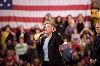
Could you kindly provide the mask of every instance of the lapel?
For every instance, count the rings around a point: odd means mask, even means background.
[[[49,41],[48,46],[51,45],[52,45],[52,44],[54,40],[54,36],[52,35]]]
[[[51,45],[52,45],[53,42],[55,37],[53,36],[55,35],[52,35],[49,41],[48,46]],[[45,36],[42,40],[43,42],[42,43],[42,47],[44,44],[44,42],[46,38]]]
[[[56,37],[54,33],[53,33],[49,41],[48,46],[52,45],[54,42]]]
[[[47,38],[45,36],[43,39],[42,37],[41,43],[42,47],[43,47],[45,39]]]
[[[54,43],[56,37],[57,36],[53,33],[48,43],[48,47],[49,49],[51,45],[52,46]],[[44,42],[46,38],[45,36],[42,40],[42,47],[43,49]]]

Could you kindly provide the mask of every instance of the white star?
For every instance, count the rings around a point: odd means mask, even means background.
[[[3,6],[2,2],[1,4],[0,2],[0,6]]]
[[[8,6],[10,6],[9,2],[7,5]]]
[[[7,2],[7,0],[4,0],[4,2]]]

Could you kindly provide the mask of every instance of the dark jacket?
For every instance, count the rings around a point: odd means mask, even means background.
[[[59,45],[63,44],[63,41],[61,37],[58,33],[54,32],[52,35],[52,36],[49,41],[48,46],[48,52],[49,62],[49,66],[64,66],[63,60],[60,54],[59,49]],[[42,59],[44,58],[44,54],[43,49],[44,42],[46,37],[45,37],[41,39],[41,43],[37,44],[37,46],[38,50],[41,55]]]
[[[100,63],[100,35],[98,36],[96,36],[93,43],[93,46],[91,54],[91,59],[97,59],[97,61],[95,65],[96,66],[98,66]]]

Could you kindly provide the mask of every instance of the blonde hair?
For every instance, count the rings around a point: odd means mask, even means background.
[[[47,20],[44,22],[44,26],[46,24],[50,24],[54,27],[56,27],[56,24],[54,20]]]

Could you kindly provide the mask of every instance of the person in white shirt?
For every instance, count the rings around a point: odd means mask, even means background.
[[[15,47],[16,54],[20,56],[18,57],[22,60],[28,60],[26,59],[26,55],[28,48],[28,46],[25,42],[24,44],[24,39],[25,38],[21,37],[19,38],[19,42]]]

